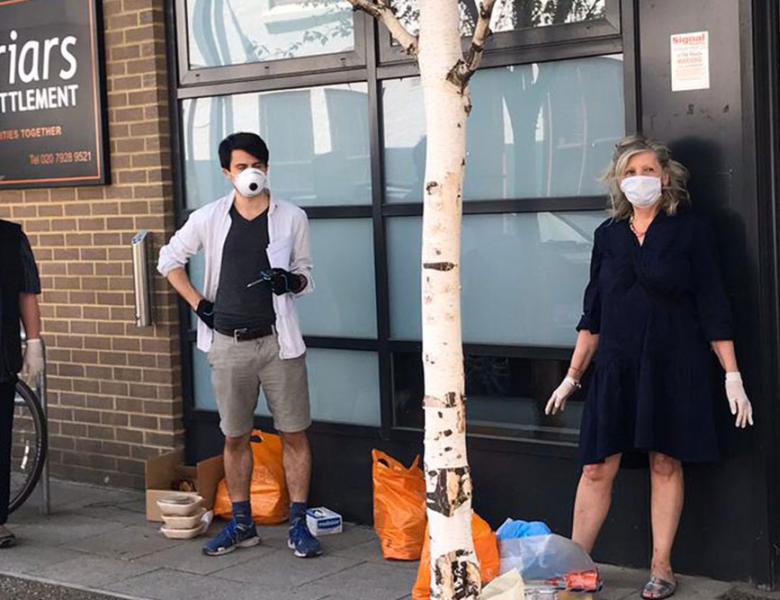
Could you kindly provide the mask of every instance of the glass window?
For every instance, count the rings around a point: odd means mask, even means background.
[[[354,48],[353,13],[349,2],[327,0],[210,0],[187,0],[188,50],[190,69],[196,69],[319,55],[350,51]]]
[[[576,443],[582,411],[582,401],[585,397],[584,389],[574,396],[564,412],[554,416],[544,416],[544,409],[549,396],[566,374],[569,361],[516,358],[478,355],[465,355],[464,362],[466,393],[468,405],[468,427],[470,433],[510,437],[533,438]],[[423,370],[420,353],[393,353],[393,373],[395,421],[397,426],[419,429],[424,428],[424,413],[421,405],[424,394]]]
[[[379,374],[377,354],[372,352],[322,349],[308,349],[307,362],[312,419],[318,421],[374,426],[380,426]],[[205,353],[198,350],[193,346],[194,388],[195,407],[199,409],[217,410],[216,400],[211,382],[211,370]],[[261,391],[256,414],[262,416],[270,416],[265,397]]]
[[[474,108],[468,120],[467,161],[464,200],[478,200],[595,195],[603,193],[598,177],[609,162],[614,144],[625,135],[622,56],[603,56],[481,70],[476,73],[470,86]],[[422,202],[426,141],[422,91],[418,77],[384,82],[383,86],[384,152],[386,173],[385,197],[387,203]]]
[[[573,346],[576,336],[575,327],[581,314],[583,293],[588,279],[593,232],[606,215],[598,211],[580,211],[465,216],[463,223],[462,246],[462,317],[464,342],[475,343],[561,347]],[[421,340],[420,278],[421,219],[417,217],[388,218],[387,230],[391,333],[394,339]]]
[[[309,376],[312,417],[315,421],[321,421],[371,426],[381,426],[380,406],[378,354],[371,352],[324,349],[308,349],[307,354],[307,364]]]
[[[373,242],[373,225],[370,219],[315,219],[310,221],[312,255],[314,267],[315,292],[296,300],[302,329],[305,335],[342,337],[375,338],[377,334]]]
[[[491,29],[496,33],[523,29],[597,20],[606,17],[606,0],[510,0],[505,2],[497,2],[491,20]],[[402,23],[416,36],[419,32],[419,0],[396,0],[393,5]],[[459,0],[461,35],[472,35],[479,14],[478,2],[474,0]]]
[[[217,411],[216,399],[211,381],[211,368],[208,362],[207,354],[197,349],[196,344],[192,342],[191,347],[193,362],[193,391],[195,408],[200,409]]]
[[[195,209],[229,192],[230,185],[222,173],[217,153],[219,144],[228,134],[237,131],[255,131],[267,142],[270,152],[269,176],[272,190],[277,197],[305,206],[371,204],[367,86],[365,82],[281,91],[188,99],[182,103],[185,156],[185,178],[187,206]]]

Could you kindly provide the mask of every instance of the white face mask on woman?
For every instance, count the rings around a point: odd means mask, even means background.
[[[660,199],[662,191],[661,180],[659,177],[649,176],[631,176],[623,179],[620,184],[620,188],[630,203],[637,208],[647,208],[652,206]]]

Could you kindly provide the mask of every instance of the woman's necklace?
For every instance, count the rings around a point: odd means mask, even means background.
[[[650,225],[642,231],[637,230],[634,224],[634,217],[632,216],[629,220],[629,226],[631,230],[638,239],[641,240],[644,238]]]

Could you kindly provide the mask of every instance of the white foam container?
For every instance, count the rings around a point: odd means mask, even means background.
[[[202,517],[207,510],[201,506],[193,515],[187,516],[180,516],[163,514],[162,517],[165,523],[165,527],[169,529],[190,529],[195,527],[201,523]]]
[[[171,539],[191,539],[205,532],[209,525],[200,522],[197,526],[188,529],[170,528],[163,525],[160,529],[164,536]]]
[[[203,504],[203,498],[197,494],[181,493],[167,496],[156,501],[164,519],[167,516],[182,516],[187,517],[198,513]]]

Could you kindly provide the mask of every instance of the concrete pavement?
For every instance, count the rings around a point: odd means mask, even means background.
[[[53,598],[92,598],[88,592],[141,600],[409,600],[418,564],[383,561],[375,534],[371,528],[346,524],[343,534],[323,538],[326,554],[318,559],[297,560],[286,547],[286,527],[260,527],[263,545],[216,558],[203,556],[200,550],[204,538],[186,541],[167,540],[159,533],[157,525],[146,522],[143,493],[52,480],[52,512],[47,518],[40,515],[35,494],[20,511],[12,515],[8,525],[19,537],[18,547],[0,551],[0,574],[61,586],[70,586],[82,591],[83,595],[40,595]],[[780,595],[760,593],[747,587],[698,578],[682,577],[678,600],[707,600],[722,598],[731,600],[780,599]],[[642,571],[603,566],[606,587],[598,600],[620,600],[637,597],[647,575]],[[0,579],[0,599],[38,598],[31,582],[22,590],[9,595],[15,580]],[[212,524],[212,532],[222,525]]]

